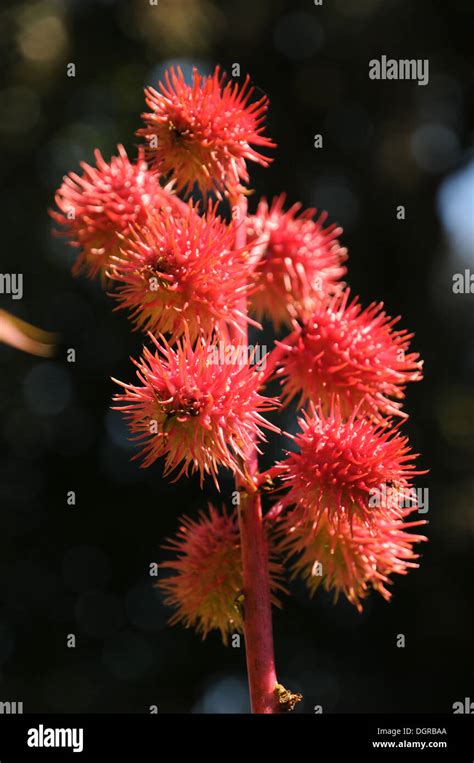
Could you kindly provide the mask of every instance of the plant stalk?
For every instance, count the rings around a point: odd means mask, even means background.
[[[268,564],[268,552],[263,520],[260,495],[256,492],[248,491],[249,485],[237,477],[236,485],[240,492],[239,520],[243,571],[244,617],[244,630],[247,667],[252,713],[271,714],[279,711],[273,641],[270,584]],[[241,194],[235,200],[234,209],[238,209],[236,239],[236,248],[244,247],[246,242],[245,218],[247,213],[247,201],[245,195]],[[258,457],[256,446],[253,444],[247,456],[245,467],[249,477],[254,482],[258,472]],[[247,324],[242,324],[243,332],[234,332],[234,338],[241,343],[248,342]],[[247,304],[245,299],[242,305],[242,313],[247,316]]]
[[[278,712],[278,702],[275,689],[277,683],[274,658],[270,590],[268,568],[268,553],[261,508],[260,496],[256,493],[241,493],[239,516],[243,572],[244,608],[244,625],[246,656],[251,705],[253,713],[269,714]]]

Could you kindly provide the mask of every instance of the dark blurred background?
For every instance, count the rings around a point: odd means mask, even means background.
[[[310,601],[303,586],[296,583],[273,621],[280,681],[305,695],[296,712],[312,713],[316,704],[326,712],[452,711],[453,702],[472,696],[472,608],[474,405],[474,294],[453,294],[453,274],[474,268],[474,193],[472,0],[327,0],[319,7],[310,0],[160,0],[155,7],[146,0],[42,0],[1,4],[0,164],[2,233],[1,272],[25,274],[23,300],[0,294],[1,307],[62,337],[55,360],[40,359],[0,346],[0,497],[0,701],[24,701],[24,711],[147,712],[151,704],[163,712],[247,712],[248,707],[243,648],[224,647],[216,633],[203,642],[190,631],[166,625],[168,614],[148,575],[149,563],[165,558],[159,546],[176,529],[180,513],[196,514],[215,493],[209,486],[202,495],[196,479],[173,485],[162,479],[161,465],[140,470],[119,415],[110,411],[111,376],[132,381],[130,357],[140,354],[141,340],[98,285],[70,274],[73,255],[63,241],[53,239],[47,210],[65,173],[92,159],[95,146],[108,158],[121,141],[133,156],[145,84],[155,84],[170,63],[211,72],[217,62],[229,71],[235,62],[271,100],[267,132],[279,143],[271,169],[253,171],[253,210],[258,197],[286,191],[290,200],[324,209],[345,229],[341,240],[349,249],[349,282],[365,304],[380,298],[391,315],[403,314],[402,326],[417,332],[412,346],[425,357],[425,381],[408,390],[407,408],[412,416],[405,429],[429,474],[418,483],[429,488],[428,544],[424,544],[420,570],[395,580],[391,605],[373,593],[360,616],[344,599],[336,605],[323,591]],[[429,59],[429,85],[406,81],[370,81],[368,60],[381,57]],[[281,442],[271,442],[268,459],[281,455]],[[76,507],[67,506],[66,493],[76,491]],[[223,498],[229,502],[231,481],[223,481]],[[397,205],[406,207],[406,220],[396,220]],[[76,363],[66,362],[67,348],[76,349]],[[314,134],[323,134],[323,149],[314,148]],[[76,649],[67,648],[67,634],[76,634]],[[66,66],[75,62],[76,78],[66,77]],[[405,634],[406,648],[396,648],[397,634]]]

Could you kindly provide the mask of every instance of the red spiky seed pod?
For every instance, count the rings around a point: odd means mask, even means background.
[[[343,419],[337,397],[333,402],[327,415],[312,404],[299,420],[301,431],[292,438],[299,451],[290,453],[276,468],[288,490],[280,503],[281,507],[296,505],[303,508],[309,520],[317,526],[320,519],[326,515],[335,528],[357,517],[368,526],[374,521],[374,517],[399,515],[400,511],[395,499],[397,490],[409,491],[412,477],[425,472],[416,471],[413,462],[418,454],[411,454],[407,438],[401,436],[397,427],[390,429],[385,426],[377,426],[369,420],[358,418],[356,408],[348,420]],[[374,507],[373,496],[380,496],[379,505]],[[392,490],[383,490],[384,485]]]
[[[253,256],[257,288],[251,299],[250,306],[258,320],[269,317],[277,330],[282,325],[290,325],[294,318],[310,314],[316,307],[327,302],[328,298],[342,289],[341,279],[347,271],[342,263],[347,259],[347,250],[339,245],[337,239],[343,229],[333,224],[323,228],[327,216],[324,212],[315,220],[316,209],[308,209],[301,212],[301,205],[297,203],[284,211],[285,193],[273,199],[270,207],[265,199],[260,201],[256,214],[248,217],[247,228],[249,243],[254,245]]]
[[[151,87],[145,88],[145,100],[150,111],[142,115],[145,126],[136,133],[147,140],[146,155],[152,167],[158,172],[175,180],[178,189],[192,190],[195,182],[204,194],[215,190],[219,197],[226,189],[235,192],[241,181],[248,182],[247,160],[267,166],[271,160],[258,152],[253,146],[268,148],[275,146],[270,139],[262,135],[264,115],[267,109],[268,99],[264,96],[253,103],[249,102],[253,92],[247,76],[241,88],[238,83],[225,82],[226,78],[217,66],[212,76],[202,77],[194,68],[191,85],[187,84],[180,68],[170,68],[165,75],[165,84],[159,82],[159,92]]]
[[[409,344],[413,334],[393,328],[400,318],[390,318],[382,309],[383,305],[374,303],[363,310],[356,297],[349,303],[350,293],[347,289],[343,294],[335,296],[328,306],[321,305],[302,326],[298,326],[289,339],[277,344],[284,350],[277,373],[282,379],[284,398],[288,401],[299,395],[300,406],[309,400],[322,402],[327,410],[333,394],[338,394],[342,416],[347,419],[356,407],[360,416],[366,415],[382,423],[383,416],[407,417],[401,408],[407,382],[422,380],[422,364],[417,353],[409,353]]]
[[[248,255],[246,250],[234,250],[235,225],[226,223],[217,215],[215,206],[210,206],[203,216],[190,201],[185,215],[178,213],[165,215],[160,211],[150,214],[142,226],[135,225],[122,243],[122,254],[112,259],[109,275],[118,285],[113,294],[121,307],[130,310],[135,327],[155,333],[169,333],[174,341],[187,329],[192,339],[202,333],[207,335],[224,324],[232,324],[233,328],[242,332],[246,322],[253,322],[240,311],[248,291]]]
[[[295,558],[292,569],[293,577],[299,575],[304,579],[311,596],[322,586],[328,591],[333,590],[336,601],[341,593],[361,612],[362,601],[369,593],[371,589],[377,591],[389,602],[391,594],[387,587],[391,582],[390,575],[403,574],[419,566],[415,561],[418,557],[413,548],[415,543],[428,540],[423,536],[407,531],[411,528],[425,524],[424,520],[408,522],[404,519],[417,510],[416,505],[402,511],[400,517],[375,515],[369,528],[358,516],[353,516],[351,522],[344,519],[336,526],[330,521],[326,512],[320,516],[317,525],[301,505],[283,516],[279,529],[280,540],[279,549],[288,559]]]
[[[231,634],[243,631],[243,583],[240,538],[236,511],[229,514],[224,507],[221,513],[210,504],[208,514],[201,512],[197,521],[184,516],[175,538],[169,539],[164,548],[176,554],[176,559],[160,563],[160,569],[172,570],[174,574],[161,580],[157,586],[166,593],[165,603],[177,610],[170,620],[171,624],[181,623],[188,628],[193,627],[204,639],[213,628],[219,630],[225,645]],[[269,572],[273,604],[279,606],[276,592],[284,590],[281,581],[281,568],[275,561],[269,561]]]
[[[149,172],[141,150],[136,164],[131,163],[123,146],[118,145],[118,156],[113,156],[108,164],[99,150],[95,150],[96,167],[81,161],[82,175],[70,172],[55,195],[55,201],[59,212],[50,209],[50,215],[64,229],[58,233],[68,238],[72,246],[81,251],[72,270],[76,274],[83,271],[93,278],[99,274],[104,278],[112,256],[119,254],[120,243],[116,233],[127,235],[132,225],[144,222],[150,208],[171,209],[174,205],[173,197],[169,190],[161,187],[155,175]]]
[[[264,439],[262,428],[278,432],[278,428],[265,420],[261,414],[277,406],[276,400],[260,395],[261,371],[242,362],[228,363],[216,362],[215,343],[202,338],[193,345],[187,332],[172,349],[163,336],[159,341],[149,334],[155,346],[155,354],[145,347],[141,360],[135,363],[140,384],[136,385],[116,381],[125,391],[113,399],[120,404],[116,409],[124,412],[137,441],[141,443],[145,468],[161,456],[165,457],[165,476],[177,468],[177,479],[190,471],[199,473],[202,481],[205,474],[211,474],[218,488],[217,472],[220,465],[227,467],[246,480],[242,465],[254,443]]]

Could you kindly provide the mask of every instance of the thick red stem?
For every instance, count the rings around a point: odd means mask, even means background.
[[[242,493],[239,513],[243,570],[244,602],[244,622],[246,657],[252,712],[267,714],[278,712],[278,701],[276,693],[276,675],[274,658],[270,590],[268,568],[268,553],[259,494]]]
[[[248,492],[249,486],[237,477],[236,485],[240,490],[239,518],[243,572],[244,616],[244,628],[247,668],[252,712],[267,714],[278,712],[279,706],[276,688],[277,683],[274,658],[269,571],[268,566],[268,552],[262,514],[260,496],[255,492]],[[238,210],[237,219],[236,248],[244,247],[246,242],[245,218],[247,213],[246,197],[242,193],[235,201],[234,209]],[[246,471],[253,482],[258,472],[258,457],[256,447],[252,446],[246,458]],[[245,333],[235,332],[234,337],[239,343],[247,342],[247,324],[241,326]],[[247,316],[247,304],[245,299],[241,309],[243,314]]]

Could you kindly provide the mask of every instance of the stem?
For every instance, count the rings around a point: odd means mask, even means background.
[[[236,478],[236,485],[240,490],[240,501],[239,518],[243,574],[244,612],[244,628],[247,668],[252,712],[267,714],[279,712],[273,642],[270,586],[268,564],[268,552],[262,514],[260,496],[256,493],[247,493],[243,479]],[[234,201],[238,211],[236,241],[236,248],[244,247],[246,242],[245,218],[247,213],[247,200],[241,193]],[[253,444],[247,455],[246,470],[251,479],[255,481],[258,471],[258,457],[256,448]],[[248,341],[246,324],[241,325],[244,333],[234,332],[234,339],[242,343]],[[247,316],[247,303],[244,299],[241,309],[243,315]]]
[[[259,495],[242,493],[239,515],[243,571],[244,609],[244,624],[247,667],[252,713],[278,713],[278,702],[275,689],[277,683],[274,658],[268,562],[268,554]]]

